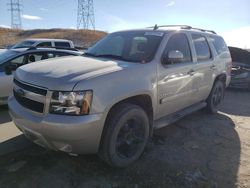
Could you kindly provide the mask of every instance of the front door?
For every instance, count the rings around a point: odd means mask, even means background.
[[[168,56],[169,52],[174,51],[178,51],[183,54],[183,58],[173,62],[165,63],[159,63],[158,66],[158,112],[159,116],[156,118],[160,118],[166,115],[173,113],[182,109],[192,104],[190,100],[193,93],[192,87],[193,81],[193,69],[194,64],[192,58],[190,47],[188,39],[185,33],[178,32],[169,37],[163,56]]]

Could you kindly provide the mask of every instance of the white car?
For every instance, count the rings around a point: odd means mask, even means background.
[[[11,47],[11,49],[23,48],[38,47],[47,47],[45,48],[51,47],[70,48],[74,48],[74,45],[72,41],[63,39],[48,39],[37,38],[33,39],[27,39],[20,42]]]
[[[7,98],[11,95],[13,87],[13,76],[12,72],[14,73],[17,68],[23,65],[43,60],[53,58],[67,56],[77,56],[82,54],[82,53],[78,51],[61,49],[43,48],[30,49],[28,48],[21,48],[19,49],[11,49],[6,51],[2,53],[0,53],[0,105],[1,105],[7,104]]]

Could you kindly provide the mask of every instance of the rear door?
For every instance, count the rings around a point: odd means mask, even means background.
[[[169,54],[170,51],[179,51],[183,54],[183,58],[181,61],[177,61],[171,64],[165,64],[159,63],[158,68],[158,98],[159,102],[158,111],[158,118],[162,117],[180,110],[192,104],[190,100],[192,96],[192,87],[193,81],[192,71],[194,64],[192,58],[189,41],[187,35],[184,33],[179,32],[172,34],[169,38],[163,54]]]
[[[194,61],[196,62],[194,68],[194,75],[193,86],[194,94],[193,94],[191,99],[193,103],[196,103],[206,99],[208,96],[210,92],[213,85],[213,74],[216,69],[216,65],[214,61],[214,57],[208,42],[208,38],[204,35],[200,34],[192,34],[191,36],[194,49],[193,48],[195,56]]]

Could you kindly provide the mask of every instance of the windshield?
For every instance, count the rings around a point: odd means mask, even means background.
[[[88,50],[84,55],[87,56],[100,57],[104,57],[118,59],[131,62],[148,62],[152,60],[164,34],[165,33],[152,31],[142,32],[138,32],[132,31],[134,32],[120,32],[111,34],[105,37]]]
[[[10,57],[15,55],[16,53],[17,55],[17,52],[12,50],[8,50],[2,53],[0,53],[0,63],[1,65],[4,61],[5,62],[6,59],[10,58]]]
[[[18,43],[12,47],[12,49],[21,48],[33,47],[31,46],[36,42],[34,41],[23,41],[19,43]]]

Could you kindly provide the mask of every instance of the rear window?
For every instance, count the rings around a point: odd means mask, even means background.
[[[226,51],[228,51],[228,48],[225,42],[222,37],[216,36],[212,36],[214,37],[210,37],[212,41],[213,46],[214,46],[217,53],[218,54],[220,55],[221,54]]]
[[[201,35],[197,34],[193,34],[192,37],[194,45],[196,52],[197,57],[197,61],[205,61],[211,59],[212,55],[211,57],[211,52],[207,41],[205,37]]]
[[[55,42],[55,46],[57,47],[70,48],[70,44],[67,42]]]

